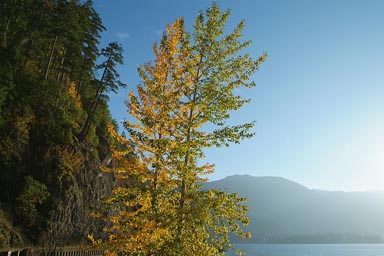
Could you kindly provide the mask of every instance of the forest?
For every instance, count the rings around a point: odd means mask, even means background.
[[[114,67],[123,63],[121,46],[113,41],[103,49],[99,50],[100,33],[105,29],[99,16],[92,7],[92,1],[53,1],[29,0],[25,1],[9,0],[0,3],[0,66],[0,200],[1,204],[0,247],[48,243],[65,244],[75,241],[85,241],[84,235],[99,226],[93,220],[89,220],[90,211],[97,205],[100,198],[110,193],[114,183],[114,177],[102,174],[98,167],[110,158],[109,147],[113,142],[107,130],[108,125],[118,126],[110,115],[107,104],[109,92],[117,92],[118,88],[124,85]]]
[[[233,249],[229,235],[233,233],[244,238],[251,236],[242,232],[242,226],[249,223],[245,198],[219,190],[203,190],[201,184],[207,181],[206,175],[214,171],[214,165],[198,163],[204,156],[204,148],[227,146],[253,136],[253,122],[231,126],[226,123],[230,116],[229,112],[237,110],[250,101],[233,92],[240,87],[251,88],[256,85],[249,78],[266,58],[266,53],[255,59],[242,51],[252,42],[240,40],[244,26],[243,20],[228,34],[224,33],[230,12],[222,11],[214,2],[211,8],[200,12],[195,21],[192,33],[185,30],[183,17],[167,26],[160,41],[153,46],[154,60],[137,68],[142,82],[130,93],[126,104],[131,120],[123,123],[127,135],[120,135],[117,122],[112,119],[108,107],[108,95],[126,87],[115,68],[123,64],[122,47],[118,42],[111,42],[105,47],[99,50],[99,39],[105,28],[91,1],[63,0],[4,0],[0,5],[0,248],[34,246],[92,245],[105,249],[107,254],[153,255],[223,255],[229,249]],[[214,128],[210,131],[205,129],[207,125]]]

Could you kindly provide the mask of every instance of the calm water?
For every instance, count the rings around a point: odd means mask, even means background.
[[[384,256],[384,244],[305,244],[301,245],[295,244],[243,244],[239,245],[236,245],[236,248],[243,249],[247,251],[246,255],[251,256]]]

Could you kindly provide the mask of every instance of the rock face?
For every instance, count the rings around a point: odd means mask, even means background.
[[[71,171],[63,170],[59,167],[48,173],[46,177],[46,184],[49,184],[50,194],[49,201],[47,200],[45,204],[36,204],[36,212],[43,212],[47,214],[36,215],[40,225],[28,226],[23,226],[20,221],[18,204],[18,197],[8,203],[2,203],[0,200],[0,248],[22,248],[26,246],[50,247],[85,244],[89,244],[87,234],[100,234],[105,224],[103,221],[92,217],[92,212],[98,212],[103,205],[103,200],[111,195],[114,188],[117,187],[117,181],[112,173],[107,173],[101,170],[101,165],[109,165],[114,164],[107,146],[104,150],[83,144],[79,143],[71,149],[76,153],[76,159],[81,159],[80,164]]]
[[[66,189],[59,202],[57,207],[52,215],[51,224],[45,235],[42,236],[40,243],[42,244],[49,242],[58,246],[82,243],[88,241],[87,234],[96,233],[100,233],[104,224],[101,221],[91,217],[91,213],[101,207],[103,199],[109,196],[116,185],[116,180],[113,174],[103,172],[100,168],[100,162],[99,158],[89,154],[84,163],[84,167],[76,174],[69,177],[66,181]]]

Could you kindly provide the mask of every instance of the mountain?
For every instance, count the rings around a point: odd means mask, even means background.
[[[255,177],[247,175],[236,175],[205,184],[204,189],[214,188],[223,189],[229,192],[236,193],[248,199],[249,210],[248,214],[252,223],[245,229],[251,231],[253,237],[250,242],[303,243],[334,243],[383,242],[384,232],[384,224],[382,220],[384,215],[384,192],[335,192],[309,189],[302,185],[280,177]]]

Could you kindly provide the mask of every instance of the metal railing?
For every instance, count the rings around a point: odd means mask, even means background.
[[[6,250],[0,251],[0,256],[103,256],[104,254],[104,250],[80,249],[82,248],[53,248],[55,249],[47,248],[29,248],[27,249],[22,249]]]

